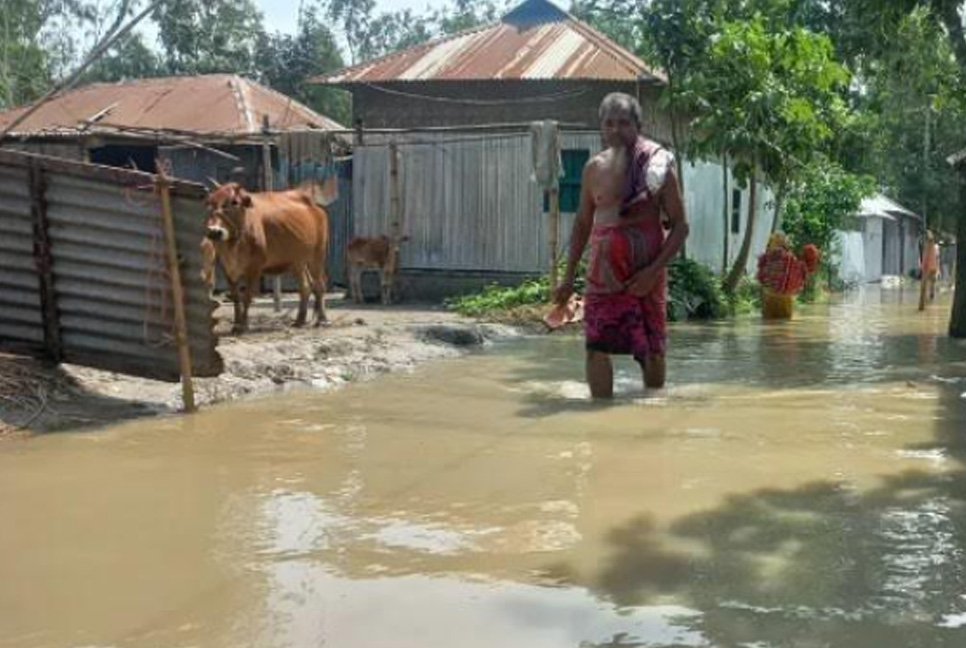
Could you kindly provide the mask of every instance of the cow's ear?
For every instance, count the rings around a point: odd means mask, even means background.
[[[253,201],[250,195],[246,193],[241,196],[241,203],[244,208],[251,208],[253,205]]]

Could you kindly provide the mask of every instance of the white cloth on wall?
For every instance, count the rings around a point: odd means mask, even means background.
[[[559,134],[559,126],[556,121],[547,120],[531,122],[530,129],[532,147],[533,167],[532,180],[546,190],[556,188],[564,172],[561,157]]]

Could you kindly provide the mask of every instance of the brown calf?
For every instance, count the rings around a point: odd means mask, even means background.
[[[298,281],[300,298],[296,327],[306,323],[309,294],[315,294],[315,317],[317,325],[327,320],[324,303],[326,284],[325,268],[329,235],[328,217],[324,209],[315,204],[310,194],[302,190],[249,193],[236,183],[228,183],[215,188],[206,199],[208,216],[206,238],[212,242],[215,254],[224,271],[230,289],[235,311],[234,332],[247,330],[250,304],[263,274],[291,273]],[[244,297],[240,292],[242,279],[245,285]]]
[[[363,271],[373,269],[380,272],[381,300],[386,306],[392,302],[395,277],[398,265],[399,244],[409,240],[408,235],[395,240],[385,235],[372,238],[356,237],[347,243],[346,255],[347,273],[349,277],[351,295],[354,302],[360,304],[363,300],[361,280]]]

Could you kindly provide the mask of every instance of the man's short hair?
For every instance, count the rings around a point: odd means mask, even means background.
[[[599,119],[602,123],[607,114],[616,110],[624,112],[630,115],[640,129],[642,125],[642,109],[640,103],[632,96],[625,93],[618,92],[614,92],[607,95],[601,103],[599,110]]]

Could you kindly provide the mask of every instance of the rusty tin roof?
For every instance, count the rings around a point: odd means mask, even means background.
[[[271,130],[292,130],[302,128],[341,130],[341,125],[287,96],[231,73],[198,76],[155,78],[116,83],[96,83],[67,92],[49,102],[15,129],[12,135],[73,134],[85,129],[85,122],[120,128],[162,132],[169,131],[224,137],[255,135],[261,132],[263,116],[268,115]],[[0,113],[0,128],[13,120],[27,108],[22,107]]]
[[[316,83],[347,86],[357,84],[412,81],[547,80],[665,81],[664,75],[596,30],[546,0],[526,0],[495,24],[464,32],[343,69],[339,72],[311,79]]]

